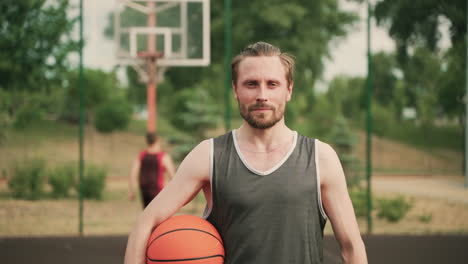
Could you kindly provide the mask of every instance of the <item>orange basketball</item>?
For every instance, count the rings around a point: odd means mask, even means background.
[[[190,215],[179,215],[168,219],[154,229],[148,241],[146,256],[147,256],[147,264],[163,263],[180,264],[220,264],[224,263],[224,251],[222,239],[214,226],[207,221],[199,217]]]

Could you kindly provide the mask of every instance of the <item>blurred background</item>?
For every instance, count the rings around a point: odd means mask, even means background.
[[[158,85],[157,106],[158,110],[157,129],[165,148],[178,164],[192,147],[203,139],[220,135],[242,123],[231,90],[226,97],[226,49],[236,54],[248,44],[258,41],[269,42],[294,55],[297,63],[293,98],[287,107],[286,124],[300,133],[332,144],[338,152],[346,173],[350,192],[362,233],[387,234],[468,234],[468,191],[464,185],[465,135],[467,3],[463,0],[439,1],[371,0],[371,61],[367,55],[367,2],[346,0],[252,0],[231,2],[230,42],[226,45],[226,1],[210,1],[211,64],[206,67],[168,67]],[[79,0],[3,0],[0,4],[0,237],[16,237],[74,235],[127,234],[141,211],[140,201],[127,199],[127,181],[131,165],[140,150],[145,148],[146,116],[146,84],[140,82],[136,71],[128,66],[117,66],[113,25],[114,0],[83,0],[84,39],[83,60],[83,80],[85,104],[83,138],[84,178],[84,200],[81,219],[78,186],[80,140]],[[179,213],[202,215],[205,199],[199,195]],[[371,140],[371,171],[366,157],[368,121],[372,121]],[[372,212],[368,215],[368,178],[371,174]],[[368,115],[369,97],[372,102],[372,113]],[[326,234],[332,234],[331,227],[327,225]],[[373,93],[368,92],[369,79]]]

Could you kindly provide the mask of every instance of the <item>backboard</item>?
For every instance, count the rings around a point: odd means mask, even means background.
[[[156,62],[159,68],[178,66],[206,66],[210,64],[210,19],[209,0],[117,0],[117,5],[114,16],[114,36],[117,49],[117,64],[122,65],[138,66],[142,64],[141,54],[151,52],[161,53]]]

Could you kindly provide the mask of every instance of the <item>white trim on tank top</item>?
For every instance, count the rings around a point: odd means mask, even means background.
[[[320,212],[325,220],[328,218],[324,210],[322,201],[321,196],[321,183],[320,178],[319,161],[318,156],[319,154],[317,145],[318,145],[319,140],[317,139],[316,138],[314,144],[315,152],[314,150],[315,156],[316,174],[317,184],[318,196],[318,200]]]
[[[207,219],[211,213],[213,206],[213,198],[212,200],[213,194],[213,173],[214,153],[214,139],[212,138],[208,141],[210,141],[210,145],[209,164],[209,168],[210,186],[211,194],[210,201],[207,201],[204,212],[202,217],[205,219]]]
[[[234,144],[236,151],[243,164],[252,172],[258,175],[263,176],[269,175],[275,171],[285,163],[295,149],[297,142],[297,132],[293,130],[294,134],[293,139],[293,144],[288,152],[283,158],[283,159],[278,162],[278,164],[269,169],[265,171],[261,171],[257,170],[249,165],[240,150],[236,137],[237,130],[233,130],[232,133]]]
[[[209,169],[210,184],[211,194],[210,201],[207,201],[204,211],[202,218],[207,219],[212,212],[213,204],[213,175],[214,153],[214,140],[212,137],[210,140]],[[320,140],[316,139],[314,145],[315,151],[316,177],[317,181],[318,199],[319,208],[323,218],[327,220],[328,218],[324,210],[321,195],[320,172],[319,168],[318,155],[317,143]],[[294,149],[297,142],[297,133],[296,131],[294,141],[295,141],[294,145],[292,149]],[[292,152],[287,154],[287,158]],[[235,136],[234,139],[235,141]]]

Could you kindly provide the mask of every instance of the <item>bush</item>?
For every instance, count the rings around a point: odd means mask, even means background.
[[[423,223],[430,223],[432,220],[432,214],[423,214],[425,215],[420,215],[418,218],[419,221]]]
[[[89,165],[86,169],[85,174],[82,180],[83,189],[82,190],[84,199],[101,199],[105,186],[105,181],[107,174],[106,170],[95,165]],[[78,180],[75,186],[77,192],[79,193],[80,191],[79,181]]]
[[[169,117],[172,125],[184,131],[189,131],[197,140],[197,141],[205,137],[204,133],[209,129],[216,128],[221,121],[217,103],[213,97],[205,90],[198,86],[193,89],[184,89],[176,93],[172,99],[171,114]]]
[[[42,197],[44,193],[45,177],[45,162],[41,159],[36,158],[36,159],[25,160],[20,166],[18,163],[14,169],[12,177],[8,180],[8,186],[14,198],[21,199],[36,200]]]
[[[56,198],[63,198],[69,196],[69,191],[73,186],[77,167],[77,163],[68,163],[54,169],[49,176],[49,183],[52,188],[52,196]]]
[[[350,190],[350,196],[355,211],[356,217],[361,218],[363,218],[367,216],[367,191],[364,189],[360,189],[354,188]]]
[[[114,74],[95,69],[85,68],[84,71],[83,80],[86,91],[84,94],[86,106],[85,120],[88,120],[87,116],[92,116],[98,106],[109,100],[110,96],[115,94],[119,89],[117,81]],[[66,83],[64,95],[64,101],[61,112],[61,119],[72,123],[79,124],[80,116],[79,97],[80,99],[79,71],[75,70],[68,73],[66,77]]]
[[[390,109],[392,108],[382,106],[377,103],[376,103],[371,107],[373,107],[372,112],[373,110],[373,131],[376,135],[381,136],[385,136],[389,134],[389,131],[392,131],[394,127],[398,127],[394,116],[394,111]]]
[[[34,105],[25,104],[25,105],[21,107],[18,111],[15,116],[15,119],[13,124],[14,128],[18,129],[22,129],[26,128],[39,121],[42,120],[42,113],[41,109],[33,104]]]
[[[337,153],[340,158],[346,177],[347,184],[351,187],[357,186],[360,184],[361,178],[359,174],[357,173],[359,165],[359,161],[353,154],[353,150],[357,140],[357,138],[350,129],[347,120],[342,116],[337,116],[333,122],[331,129],[328,136],[328,141],[334,146]]]
[[[95,124],[96,129],[101,132],[107,133],[111,132],[115,130],[122,129],[126,128],[131,118],[132,111],[131,107],[125,99],[120,98],[116,99],[110,100],[102,104],[96,109]]]
[[[378,217],[385,219],[391,222],[396,222],[402,219],[406,214],[412,206],[412,204],[406,201],[404,197],[400,196],[393,199],[378,199]]]

